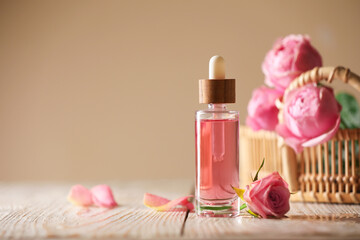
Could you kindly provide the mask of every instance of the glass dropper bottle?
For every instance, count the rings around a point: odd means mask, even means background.
[[[224,59],[220,56],[214,56],[210,59],[209,66],[209,79],[203,79],[199,80],[199,99],[200,103],[208,104],[208,109],[197,111],[196,116],[195,128],[196,132],[196,185],[195,189],[196,209],[197,215],[208,217],[231,217],[239,215],[239,200],[232,187],[239,187],[239,113],[236,111],[229,111],[226,104],[231,103],[235,103],[235,79],[225,79],[225,68]]]

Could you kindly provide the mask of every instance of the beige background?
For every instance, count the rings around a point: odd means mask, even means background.
[[[311,35],[313,44],[322,54],[325,65],[343,64],[360,74],[360,1],[0,1],[0,180],[88,180],[111,179],[194,178],[194,110],[206,107],[198,104],[197,79],[207,77],[208,60],[212,55],[219,54],[225,56],[227,67],[227,76],[237,78],[237,103],[231,107],[240,111],[242,122],[246,115],[246,108],[252,89],[262,84],[261,62],[277,37],[293,33],[302,33]],[[338,84],[337,89],[345,88],[343,84]]]

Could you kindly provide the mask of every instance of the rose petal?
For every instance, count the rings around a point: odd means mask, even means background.
[[[101,207],[110,208],[117,206],[117,204],[115,200],[114,199],[113,194],[111,188],[107,185],[97,185],[91,189],[92,197],[94,204]]]
[[[262,129],[260,125],[257,123],[256,118],[252,118],[249,116],[247,116],[246,121],[246,125],[252,128],[252,130],[257,131],[261,129]]]
[[[258,199],[254,198],[253,198],[251,202],[249,203],[248,204],[249,209],[253,212],[259,215],[264,218],[267,218],[267,214],[264,211],[264,206],[261,205],[263,205]]]
[[[286,182],[280,175],[278,172],[274,172],[263,178],[256,181],[251,184],[251,189],[249,197],[253,199],[254,195],[262,195],[266,192],[269,185],[275,186],[279,186],[283,187],[288,188],[288,184]]]
[[[317,144],[325,142],[331,139],[336,133],[340,125],[341,120],[340,115],[337,120],[335,125],[334,126],[330,131],[310,140],[303,143],[302,146],[305,147],[309,147],[317,145]]]
[[[159,196],[148,193],[145,193],[144,198],[144,204],[147,206],[152,207],[156,207],[161,206],[166,204],[171,201],[167,199]]]
[[[282,137],[284,138],[286,144],[295,150],[296,153],[300,153],[303,149],[302,143],[306,141],[306,140],[296,136],[290,132],[286,125],[284,124],[278,124],[276,128],[276,132]]]
[[[155,210],[160,211],[180,211],[193,210],[194,208],[193,204],[189,201],[189,199],[194,197],[192,195],[179,198],[171,201],[165,198],[152,194],[149,193],[145,193],[144,198],[144,205]]]
[[[93,204],[92,195],[89,189],[79,184],[71,187],[70,191],[67,197],[68,201],[75,205],[80,206],[89,206]]]
[[[271,185],[273,186],[268,187],[266,192],[264,196],[266,196],[266,198],[269,198],[271,193],[275,193],[278,197],[275,201],[266,201],[265,204],[266,208],[264,208],[264,210],[266,209],[268,217],[269,216],[273,216],[279,218],[283,217],[290,209],[289,201],[290,197],[290,193],[287,187],[279,186],[275,186]]]

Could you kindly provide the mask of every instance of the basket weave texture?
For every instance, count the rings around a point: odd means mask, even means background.
[[[278,171],[285,179],[289,184],[289,188],[292,193],[291,200],[296,201],[337,203],[356,203],[360,204],[360,153],[359,149],[360,137],[360,129],[339,129],[334,137],[328,142],[311,147],[304,148],[303,152],[297,154],[289,147],[285,144],[283,139],[274,132],[261,130],[256,132],[245,126],[240,126],[240,180],[242,185],[251,183],[251,176],[254,176],[264,157],[266,162],[259,176],[262,177],[274,171]],[[317,83],[324,79],[330,82],[334,79],[339,79],[351,85],[360,92],[360,77],[343,67],[323,67],[321,68],[316,68],[301,75],[292,82],[285,93],[309,83]],[[277,104],[280,109],[280,117],[279,121],[281,121],[281,110],[282,104],[281,99]]]

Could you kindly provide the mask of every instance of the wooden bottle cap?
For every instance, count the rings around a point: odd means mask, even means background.
[[[236,98],[235,93],[235,79],[202,79],[200,80],[199,81],[199,102],[208,104],[211,103],[235,103]]]

